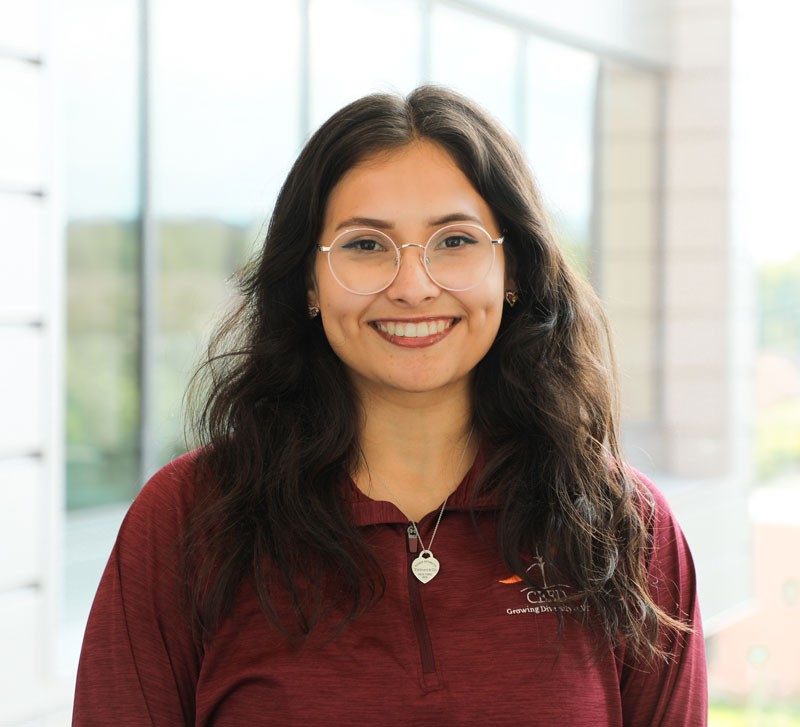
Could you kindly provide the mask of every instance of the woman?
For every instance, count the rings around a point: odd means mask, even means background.
[[[688,546],[662,494],[643,474],[626,465],[619,451],[615,372],[606,319],[593,290],[570,269],[545,223],[541,202],[518,146],[489,116],[466,98],[445,89],[424,85],[405,98],[386,94],[365,96],[337,112],[309,139],[279,193],[263,249],[241,276],[242,303],[216,335],[204,367],[210,391],[194,398],[199,447],[169,463],[146,483],[125,518],[99,587],[87,626],[77,681],[74,724],[324,724],[509,725],[698,725],[706,723],[705,661],[693,566]]]

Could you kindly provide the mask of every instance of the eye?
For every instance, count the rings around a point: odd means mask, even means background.
[[[385,251],[386,248],[377,240],[366,237],[351,240],[343,244],[341,248],[348,250],[360,252],[376,252]]]
[[[477,243],[478,241],[466,234],[458,233],[460,234],[450,234],[436,243],[436,248],[452,249],[456,249],[468,246]]]

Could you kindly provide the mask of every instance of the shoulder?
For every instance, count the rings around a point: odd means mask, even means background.
[[[200,449],[195,449],[181,454],[162,466],[149,477],[133,501],[148,505],[190,500],[194,493],[194,487],[195,467]]]
[[[145,483],[132,502],[124,518],[120,529],[119,538],[126,541],[146,541],[151,548],[162,538],[168,537],[173,538],[180,532],[184,520],[194,502],[196,490],[196,463],[200,449],[195,449],[184,453],[159,468]]]
[[[651,531],[661,531],[667,529],[680,527],[674,512],[667,497],[657,484],[647,475],[629,464],[626,464],[626,468],[634,483],[645,520],[649,522]]]
[[[641,668],[634,658],[627,658],[624,644],[617,653],[620,666],[620,686],[625,724],[706,725],[707,683],[705,649],[695,570],[690,549],[667,497],[651,478],[627,464],[626,469],[634,481],[642,503],[649,536],[645,555],[647,592],[662,614],[658,618],[658,645],[669,658],[656,663],[654,667]]]
[[[635,481],[648,531],[649,545],[646,559],[648,571],[651,577],[657,580],[659,576],[667,576],[671,579],[681,576],[678,580],[694,582],[695,574],[692,555],[688,543],[675,513],[664,493],[650,477],[630,465],[625,466]]]
[[[149,478],[132,502],[122,522],[95,595],[87,622],[76,680],[74,724],[155,724],[187,724],[195,711],[195,691],[202,658],[202,649],[194,639],[191,604],[180,560],[180,539],[183,517],[193,497],[195,452],[187,452],[164,465]]]

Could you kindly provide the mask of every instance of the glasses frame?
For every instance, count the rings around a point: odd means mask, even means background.
[[[382,287],[371,292],[365,293],[353,290],[342,283],[333,268],[330,254],[327,254],[328,266],[334,278],[340,286],[352,293],[359,295],[372,295],[381,292],[391,286],[397,278],[402,262],[401,250],[407,247],[418,247],[422,249],[421,259],[426,273],[431,281],[440,288],[455,292],[461,292],[475,288],[483,282],[493,268],[496,257],[496,246],[504,244],[505,234],[493,240],[490,233],[482,226],[472,223],[457,223],[444,226],[433,232],[424,245],[419,243],[406,243],[399,245],[386,233],[374,228],[364,227],[347,228],[337,235],[327,247],[317,243],[316,247],[319,252],[330,253],[336,243],[342,236],[355,232],[366,232],[377,233],[390,241],[395,249],[395,272],[390,281]],[[432,275],[428,265],[427,249],[432,240],[444,230],[455,228],[462,229],[466,227],[477,229],[486,235],[492,245],[492,261],[483,278],[474,284],[465,288],[454,288],[442,285]]]

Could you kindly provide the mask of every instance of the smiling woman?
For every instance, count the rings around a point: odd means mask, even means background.
[[[241,304],[221,326],[194,381],[190,405],[199,444],[151,477],[126,516],[93,605],[83,646],[76,690],[75,723],[232,724],[437,724],[704,725],[706,685],[704,647],[691,554],[678,524],[657,486],[625,462],[619,450],[616,372],[608,325],[602,306],[589,285],[570,268],[549,231],[537,191],[517,144],[488,114],[465,97],[441,87],[422,86],[406,97],[377,93],[354,101],[329,118],[306,143],[278,196],[264,246],[240,274]]]

